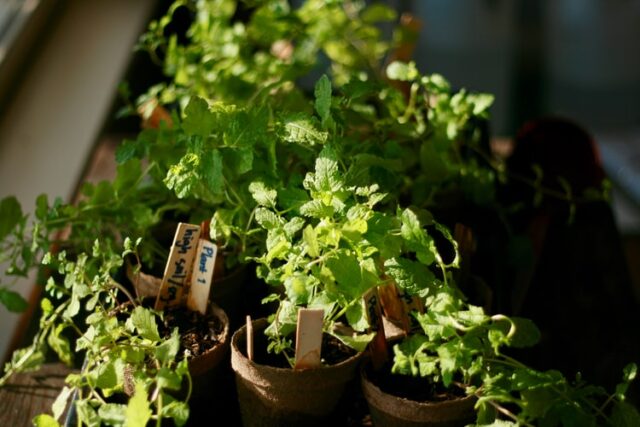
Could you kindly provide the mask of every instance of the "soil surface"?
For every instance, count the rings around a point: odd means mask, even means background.
[[[345,345],[336,338],[324,332],[323,336],[321,350],[321,360],[324,365],[335,365],[355,355],[357,352],[353,349]],[[262,331],[256,331],[254,338],[254,361],[259,364],[282,368],[290,368],[290,364],[282,354],[267,353],[268,339]],[[292,346],[295,348],[295,338]]]
[[[219,341],[219,337],[223,333],[224,325],[219,318],[211,314],[205,316],[198,312],[189,310],[183,307],[172,309],[165,309],[164,314],[164,322],[159,325],[159,331],[161,336],[165,338],[170,336],[173,329],[178,326],[181,347],[178,357],[197,357],[216,345]]]
[[[378,371],[373,371],[370,366],[367,369],[367,376],[371,382],[378,386],[384,392],[400,397],[419,402],[438,402],[457,399],[467,396],[462,388],[455,386],[446,389],[442,384],[433,382],[425,378],[394,374],[391,373],[391,366],[387,364],[383,368]]]

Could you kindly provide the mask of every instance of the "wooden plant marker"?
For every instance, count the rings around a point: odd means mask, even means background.
[[[246,319],[246,335],[247,355],[248,359],[252,361],[254,357],[254,341],[253,326],[251,316],[247,314]]]
[[[212,283],[216,257],[217,253],[217,246],[213,243],[204,239],[199,239],[191,276],[191,283],[187,297],[187,306],[190,310],[199,311],[202,315],[206,314],[210,290]]]
[[[391,283],[377,287],[381,306],[385,316],[393,323],[401,328],[406,333],[410,332],[411,324],[407,309],[407,305],[400,295],[400,291],[394,283]]]
[[[385,364],[388,359],[388,348],[384,331],[380,302],[380,298],[376,286],[365,293],[363,297],[367,317],[370,325],[370,329],[377,333],[369,345],[369,349],[371,356],[371,360],[374,370],[379,370]]]
[[[324,309],[299,309],[297,320],[296,340],[295,363],[294,370],[315,368],[321,366],[321,349],[323,329],[323,325]]]
[[[197,244],[200,234],[200,227],[196,225],[184,223],[179,223],[174,238],[173,242],[165,269],[160,290],[155,305],[155,310],[161,310],[167,306],[171,307],[181,305],[184,287],[188,285],[188,281],[193,265],[193,261],[197,248]]]

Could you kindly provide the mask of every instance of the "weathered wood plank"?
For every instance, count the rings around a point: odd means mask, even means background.
[[[32,420],[37,414],[46,413],[51,414],[51,406],[64,384],[64,379],[72,370],[61,363],[46,364],[37,371],[14,375],[7,384],[0,389],[0,426],[21,427],[32,426]]]

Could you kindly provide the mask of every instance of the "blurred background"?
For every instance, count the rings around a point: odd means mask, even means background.
[[[414,58],[421,72],[443,74],[455,87],[495,94],[490,133],[496,147],[507,146],[525,121],[548,115],[559,115],[579,123],[596,141],[605,170],[613,184],[612,206],[637,295],[640,299],[640,0],[396,0],[386,2],[402,13],[413,13],[421,27]],[[150,19],[164,11],[170,2],[163,0],[0,0],[0,197],[16,194],[26,210],[31,209],[38,193],[71,199],[99,141],[117,140],[132,129],[113,120],[119,83],[127,79],[134,86],[154,83],[161,76],[148,59],[133,53],[134,44]],[[0,356],[6,352],[20,318],[0,307]],[[32,277],[17,285],[26,298],[31,291]]]

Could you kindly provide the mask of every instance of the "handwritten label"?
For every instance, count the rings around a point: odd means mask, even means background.
[[[198,311],[204,315],[206,312],[211,284],[212,284],[213,274],[217,252],[217,246],[213,243],[204,239],[199,239],[191,277],[191,285],[189,289],[187,300],[187,307],[192,310]]]
[[[388,348],[383,326],[379,294],[377,288],[372,288],[363,295],[365,310],[371,330],[376,332],[376,335],[369,345],[369,349],[371,356],[371,361],[374,369],[378,370],[384,365],[388,358]]]
[[[184,287],[188,285],[194,258],[200,233],[200,227],[196,225],[183,223],[179,223],[174,238],[173,242],[165,269],[159,294],[156,300],[155,309],[160,310],[167,306],[181,305]]]
[[[321,349],[323,329],[323,324],[324,310],[320,309],[299,309],[297,321],[295,361],[294,369],[306,369],[315,368],[321,366]]]

